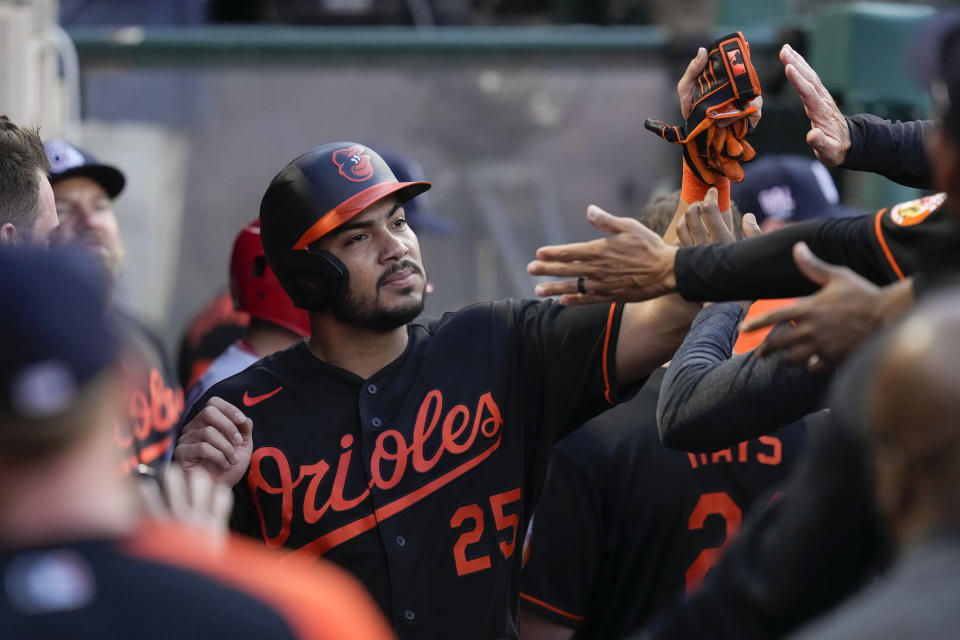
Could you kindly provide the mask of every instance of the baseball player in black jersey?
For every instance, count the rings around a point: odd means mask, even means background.
[[[760,437],[695,454],[668,450],[660,444],[656,415],[664,369],[654,372],[637,397],[591,420],[558,443],[551,455],[546,482],[528,532],[521,595],[521,640],[548,640],[621,637],[698,587],[736,533],[744,515],[755,501],[769,495],[786,475],[806,438],[806,425],[801,421],[781,430],[771,429]],[[687,367],[690,361],[706,362],[731,355],[746,304],[725,303],[709,306],[699,314],[683,343],[684,355],[679,350],[669,366]],[[710,234],[710,217],[684,218],[677,231],[681,238]],[[760,234],[754,220],[749,216],[742,225],[747,236]],[[714,240],[732,238],[732,234],[713,225]]]
[[[557,444],[552,455],[543,492],[532,521],[521,589],[521,635],[522,639],[619,638],[698,587],[738,529],[748,508],[785,478],[805,438],[805,424],[798,422],[780,431],[713,453],[686,453],[666,449],[660,444],[656,422],[657,400],[663,369],[654,373],[636,397],[585,424]]]
[[[609,407],[672,354],[696,311],[675,296],[639,305],[597,305],[568,308],[551,301],[504,300],[477,304],[434,320],[419,320],[427,278],[417,239],[405,222],[403,203],[430,187],[426,182],[399,183],[377,153],[362,144],[342,142],[320,146],[294,160],[273,179],[264,196],[260,213],[261,235],[268,262],[296,306],[309,310],[312,331],[309,340],[273,355],[213,387],[194,407],[173,456],[187,468],[202,465],[236,488],[232,526],[295,558],[327,558],[349,569],[367,586],[402,638],[517,638],[520,542],[554,442],[572,428]],[[590,209],[598,224],[614,233],[635,229],[640,223]]]

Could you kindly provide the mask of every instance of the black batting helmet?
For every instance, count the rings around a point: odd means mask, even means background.
[[[399,182],[383,159],[369,147],[353,142],[335,142],[318,147],[298,157],[277,174],[265,192],[260,209],[261,238],[267,259],[274,273],[296,307],[308,310],[326,309],[345,294],[349,277],[346,267],[331,253],[314,248],[315,242],[383,198],[393,196],[404,202],[431,188],[430,182]]]

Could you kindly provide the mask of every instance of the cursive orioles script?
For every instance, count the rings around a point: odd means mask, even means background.
[[[262,534],[269,547],[281,547],[288,540],[294,513],[294,489],[307,481],[302,507],[302,517],[307,524],[314,524],[330,510],[338,512],[354,508],[369,497],[371,486],[384,491],[392,489],[409,473],[428,474],[447,455],[461,456],[470,452],[476,447],[486,449],[494,441],[499,441],[503,420],[498,406],[489,392],[480,396],[474,410],[460,403],[444,412],[442,392],[435,389],[427,393],[420,405],[409,441],[404,432],[396,428],[386,429],[377,437],[370,463],[371,474],[365,490],[354,496],[345,496],[345,486],[350,466],[357,452],[354,435],[346,434],[340,438],[340,452],[335,462],[325,459],[301,466],[295,480],[285,453],[280,448],[265,446],[255,450],[251,457],[248,485],[261,521]],[[259,499],[259,492],[280,497],[280,531],[271,537],[267,529],[267,518]],[[271,484],[263,475],[263,465],[268,459],[277,467],[278,484]]]

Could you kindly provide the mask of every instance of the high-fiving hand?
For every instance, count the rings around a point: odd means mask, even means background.
[[[787,78],[799,94],[812,127],[806,137],[807,143],[821,162],[830,167],[842,164],[851,145],[851,140],[847,121],[816,73],[802,56],[788,45],[784,45],[780,52],[780,58],[785,67],[785,73]]]

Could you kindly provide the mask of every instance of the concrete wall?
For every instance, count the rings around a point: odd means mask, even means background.
[[[542,243],[595,238],[583,215],[591,202],[623,215],[635,211],[656,187],[669,187],[678,173],[679,153],[642,128],[648,114],[674,120],[673,84],[652,57],[647,65],[589,57],[582,60],[444,61],[397,57],[384,63],[358,64],[191,68],[84,66],[84,117],[95,122],[104,139],[85,138],[105,161],[115,161],[126,170],[131,186],[156,183],[143,191],[156,201],[148,208],[123,195],[117,204],[131,264],[122,291],[132,305],[148,314],[172,345],[189,319],[215,291],[225,286],[230,245],[239,226],[257,215],[261,194],[274,174],[287,162],[313,146],[335,140],[353,140],[407,154],[420,162],[434,187],[429,193],[428,210],[455,222],[459,232],[451,237],[420,236],[428,273],[437,288],[426,310],[431,315],[485,298],[533,295],[533,282],[522,268]]]

